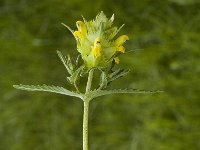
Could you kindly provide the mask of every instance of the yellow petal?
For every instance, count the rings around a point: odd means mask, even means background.
[[[116,64],[119,64],[119,58],[117,57],[115,57],[114,60]]]
[[[97,57],[101,56],[101,44],[100,37],[97,37],[95,40],[93,49],[93,53],[95,57]]]
[[[129,38],[127,35],[123,35],[119,37],[115,40],[115,45],[118,46],[122,45],[123,43],[124,45],[124,41],[125,42],[130,39]]]
[[[97,57],[101,56],[101,47],[100,46],[96,46],[95,48],[94,46],[93,53],[96,58]]]
[[[121,45],[117,47],[117,51],[119,51],[123,53],[125,52],[125,48]]]
[[[80,31],[76,31],[73,33],[75,37],[76,35],[78,38],[82,38],[82,35]]]
[[[83,36],[86,36],[87,32],[87,29],[85,23],[81,21],[77,21],[76,24],[78,29]]]

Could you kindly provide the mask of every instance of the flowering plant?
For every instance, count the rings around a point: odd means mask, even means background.
[[[66,25],[61,23],[69,29],[75,38],[77,43],[77,49],[84,63],[80,63],[80,59],[79,55],[75,61],[69,55],[65,56],[59,51],[56,51],[58,55],[65,67],[69,75],[67,78],[69,83],[75,86],[75,91],[70,91],[65,88],[57,86],[39,85],[14,85],[14,88],[23,90],[32,91],[44,91],[62,94],[65,95],[77,97],[83,100],[84,104],[83,127],[83,150],[88,150],[88,122],[89,104],[91,100],[97,97],[110,94],[123,93],[151,93],[162,92],[160,91],[148,91],[133,89],[120,89],[108,90],[106,89],[109,84],[115,80],[128,74],[129,70],[125,70],[120,68],[114,68],[119,62],[119,56],[125,52],[124,43],[130,38],[126,35],[122,35],[116,38],[115,38],[120,30],[124,25],[118,28],[116,27],[112,27],[114,19],[114,14],[109,20],[102,12],[96,16],[95,20],[87,21],[83,17],[83,21],[76,21],[77,30],[75,31]],[[94,75],[94,71],[101,71],[99,86],[96,88],[92,88],[92,83]],[[84,76],[88,76],[86,87],[84,92],[80,90],[77,84],[77,81]]]

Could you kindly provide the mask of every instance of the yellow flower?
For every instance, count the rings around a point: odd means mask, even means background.
[[[76,36],[80,39],[85,37],[87,33],[87,30],[85,25],[84,22],[80,21],[78,21],[77,20],[76,25],[78,29],[78,31],[75,31],[74,34]]]
[[[103,12],[101,12],[101,13],[97,15],[95,19],[90,21],[86,21],[84,17],[82,21],[78,21],[76,22],[77,30],[72,33],[76,37],[77,41],[77,49],[81,54],[82,58],[84,61],[87,68],[97,67],[98,68],[103,68],[109,66],[113,60],[117,65],[119,62],[118,54],[119,55],[125,52],[125,47],[122,45],[129,39],[127,35],[122,35],[117,38],[115,38],[115,37],[120,30],[123,26],[123,24],[120,28],[114,27],[112,27],[112,26],[114,19],[114,15],[109,19],[105,16]]]
[[[116,46],[120,46],[124,44],[128,39],[129,41],[129,37],[126,35],[122,35],[115,40],[115,44]]]
[[[122,46],[128,39],[129,41],[129,37],[127,35],[123,35],[119,37],[115,40],[115,46],[117,47],[117,51],[119,51],[123,53],[125,52],[125,48]]]
[[[101,46],[100,37],[98,37],[95,39],[94,46],[92,46],[92,51],[95,57],[97,57],[101,56]]]

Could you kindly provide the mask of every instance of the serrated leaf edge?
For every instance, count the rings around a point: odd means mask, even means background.
[[[93,98],[94,100],[94,98],[106,95],[115,94],[129,94],[127,93],[132,94],[150,94],[163,92],[165,92],[160,90],[150,91],[146,90],[132,89],[116,89],[112,90],[95,90],[91,91],[90,95],[92,100]]]
[[[19,85],[13,85],[14,88],[22,90],[31,91],[42,91],[56,93],[60,94],[65,95],[76,97],[83,99],[84,95],[82,94],[77,93],[73,91],[70,91],[62,87],[53,85],[49,86],[49,85],[25,85],[21,84]]]

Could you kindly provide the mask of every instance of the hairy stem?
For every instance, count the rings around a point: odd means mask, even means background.
[[[94,70],[93,69],[89,71],[88,79],[86,89],[86,93],[84,94],[86,94],[90,91],[93,77],[93,72]]]
[[[93,70],[90,70],[88,77],[88,79],[86,89],[84,103],[84,107],[83,122],[83,150],[88,150],[88,124],[89,108],[89,104],[90,100],[87,96],[88,93],[90,92],[92,83],[93,75]]]
[[[83,123],[83,150],[88,150],[88,122],[89,108],[89,101],[86,99],[85,98],[84,104],[84,108]]]

